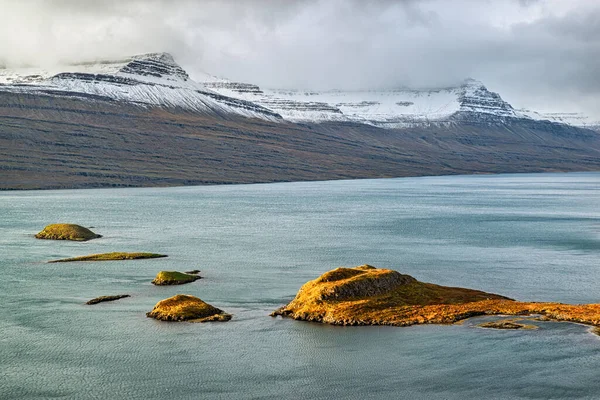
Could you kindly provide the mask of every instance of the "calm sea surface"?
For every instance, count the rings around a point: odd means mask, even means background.
[[[474,327],[485,317],[450,326],[380,327],[336,327],[268,317],[268,313],[291,300],[302,284],[335,267],[368,264],[399,270],[423,281],[481,289],[522,300],[573,302],[600,302],[600,173],[444,177],[173,188],[0,192],[0,398],[152,399],[199,398],[324,398],[499,399],[600,398],[600,337],[591,334],[588,327],[565,323],[540,323],[536,331],[494,331]],[[159,322],[145,317],[157,301],[179,293],[192,294],[234,315],[232,322],[199,324]],[[71,222],[90,227],[105,237],[85,243],[35,240],[32,236],[48,223]],[[168,254],[169,258],[123,262],[46,264],[46,260],[109,251],[148,251]],[[200,269],[205,279],[179,287],[154,287],[150,282],[159,270],[183,270]],[[133,297],[87,307],[84,302],[97,296],[123,293]]]

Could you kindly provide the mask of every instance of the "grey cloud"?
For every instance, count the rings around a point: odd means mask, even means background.
[[[519,0],[509,1],[455,0],[395,1],[323,0],[289,1],[248,0],[168,1],[164,0],[96,1],[63,0],[23,2],[0,0],[0,7],[5,15],[0,30],[0,60],[9,65],[46,63],[116,57],[152,51],[169,51],[193,76],[201,71],[271,87],[334,88],[351,89],[407,86],[422,87],[454,84],[468,76],[480,79],[516,105],[550,110],[582,111],[599,114],[594,102],[600,95],[600,80],[597,73],[600,63],[600,4],[594,0]]]

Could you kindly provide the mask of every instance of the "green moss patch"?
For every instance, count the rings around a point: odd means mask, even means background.
[[[65,262],[88,261],[102,261],[125,260],[148,259],[167,257],[167,255],[153,253],[137,252],[132,253],[120,252],[113,252],[107,253],[95,254],[77,257],[49,261],[49,263]]]
[[[87,228],[73,224],[64,224],[52,224],[45,227],[42,231],[34,236],[39,239],[62,240],[83,241],[103,237],[93,232]]]
[[[176,271],[160,271],[152,282],[155,285],[175,285],[188,283],[193,282],[196,280],[201,279],[200,275],[189,274]]]

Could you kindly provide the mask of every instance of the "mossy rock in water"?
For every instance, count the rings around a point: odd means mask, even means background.
[[[125,260],[129,260],[146,259],[168,257],[166,255],[151,253],[138,252],[134,253],[118,252],[107,253],[95,254],[77,257],[55,260],[49,261],[49,263],[69,262],[86,261],[102,261]]]
[[[231,320],[232,316],[194,296],[179,294],[161,301],[156,304],[152,311],[145,314],[149,317],[164,321],[181,321],[198,322],[221,321],[226,321]]]
[[[193,282],[202,278],[198,275],[184,273],[176,271],[160,271],[152,282],[155,285],[176,285],[188,283]]]
[[[271,315],[291,318],[300,320],[342,325],[383,325],[404,326],[429,323],[450,324],[470,317],[484,315],[542,315],[552,320],[568,321],[600,326],[600,304],[574,305],[555,303],[519,302],[500,295],[466,288],[443,286],[419,281],[408,275],[404,275],[392,270],[375,268],[366,265],[353,268],[340,268],[327,272],[316,279],[308,282],[301,287],[296,296],[289,304],[275,311]],[[513,329],[518,328],[513,324],[504,323],[502,328]],[[529,326],[517,327],[523,329]]]
[[[86,228],[75,224],[52,224],[45,227],[42,231],[35,235],[36,238],[41,239],[61,240],[84,241],[102,237],[103,236],[97,234]]]
[[[187,274],[192,274],[196,275],[200,273],[202,271],[195,269],[194,270],[186,271],[184,272]]]
[[[123,294],[121,295],[115,295],[101,296],[90,300],[85,303],[88,305],[92,305],[97,304],[103,302],[108,302],[118,300],[124,298],[130,297],[131,296],[127,294]]]

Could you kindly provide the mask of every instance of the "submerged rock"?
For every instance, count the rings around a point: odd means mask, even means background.
[[[176,271],[160,271],[156,276],[152,282],[155,285],[177,285],[181,284],[190,283],[202,278],[201,276],[192,274],[184,273]]]
[[[103,236],[97,234],[86,228],[75,224],[64,224],[52,224],[45,227],[42,231],[35,235],[36,238],[41,239],[61,240],[84,241],[102,237]]]
[[[130,297],[131,296],[127,294],[123,294],[121,295],[117,295],[101,296],[93,299],[86,302],[87,305],[91,305],[96,304],[102,302],[113,301],[118,300],[124,298]]]
[[[193,270],[184,272],[187,274],[191,274],[196,275],[200,273],[202,271],[195,269]]]
[[[166,255],[151,253],[137,252],[133,253],[117,252],[107,253],[95,254],[83,256],[47,261],[50,263],[68,262],[87,261],[100,261],[123,260],[131,260],[144,259],[159,258],[168,257]]]
[[[529,329],[537,329],[537,326],[533,325],[526,324],[522,324],[512,320],[501,320],[497,321],[492,321],[483,323],[478,325],[478,327],[490,329],[510,330]]]
[[[524,315],[539,314],[553,320],[570,321],[593,325],[600,325],[600,304],[574,305],[555,303],[532,303],[518,302],[503,296],[471,289],[442,286],[418,281],[414,278],[388,269],[380,269],[367,265],[353,268],[337,268],[302,286],[294,299],[287,305],[275,311],[271,315],[303,320],[340,325],[383,325],[404,326],[428,323],[448,324],[471,317],[481,315]]]
[[[194,296],[179,294],[161,301],[156,304],[152,311],[145,314],[149,317],[164,321],[179,321],[198,322],[221,321],[226,321],[231,320],[232,316]]]

